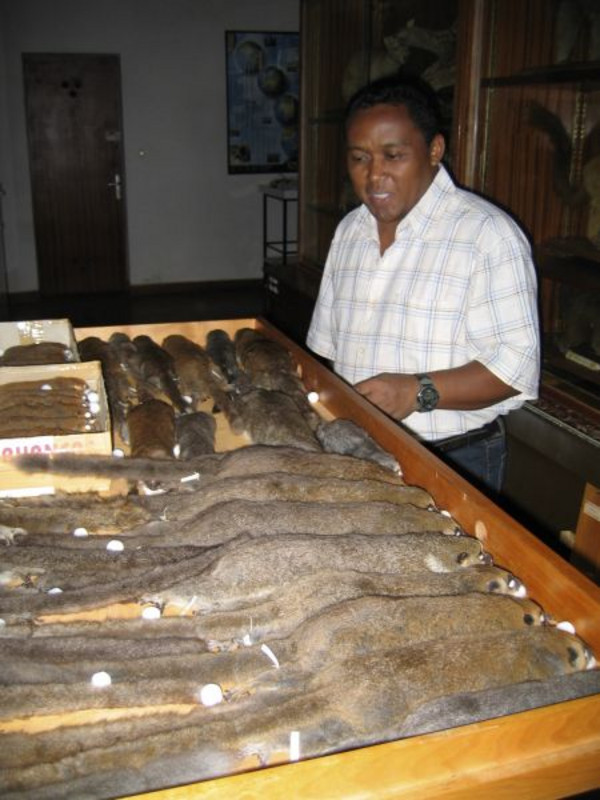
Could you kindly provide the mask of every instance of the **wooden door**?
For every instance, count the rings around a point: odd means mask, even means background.
[[[62,54],[24,54],[23,59],[30,166],[40,293],[47,295],[119,291],[127,286],[125,207],[122,152],[123,148],[119,57],[112,55]]]

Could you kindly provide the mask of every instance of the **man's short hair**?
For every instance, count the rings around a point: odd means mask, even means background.
[[[422,133],[427,144],[431,144],[434,137],[442,132],[442,120],[440,108],[437,96],[431,87],[421,79],[415,76],[402,76],[397,74],[371,82],[356,92],[350,99],[346,108],[345,121],[346,129],[356,113],[380,104],[400,106],[405,106],[413,122]]]

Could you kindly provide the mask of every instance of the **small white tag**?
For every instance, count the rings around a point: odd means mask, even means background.
[[[290,761],[298,761],[300,757],[300,731],[290,731],[289,758]]]
[[[281,668],[280,667],[279,661],[269,646],[265,644],[262,644],[260,649],[272,662],[277,669]]]
[[[201,479],[200,478],[200,473],[196,472],[191,474],[180,479],[180,483],[181,481],[183,483]]]

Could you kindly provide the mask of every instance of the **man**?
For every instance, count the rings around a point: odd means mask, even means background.
[[[505,457],[503,415],[537,396],[539,373],[539,343],[536,278],[528,243],[522,231],[507,214],[478,196],[457,187],[442,164],[445,148],[435,96],[419,82],[384,79],[362,89],[349,103],[346,120],[348,170],[356,194],[362,203],[340,222],[332,242],[307,339],[309,348],[333,362],[333,368],[365,397],[408,428],[445,457],[496,491],[501,489]]]

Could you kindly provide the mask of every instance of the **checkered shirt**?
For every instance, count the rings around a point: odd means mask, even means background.
[[[430,413],[413,413],[403,421],[413,432],[430,441],[476,429],[537,396],[539,377],[539,331],[537,313],[537,284],[529,243],[518,225],[502,210],[476,195],[457,187],[442,166],[425,194],[397,227],[394,243],[380,256],[376,221],[364,204],[351,212],[340,222],[331,245],[307,339],[310,349],[333,362],[334,370],[352,384],[382,372],[415,374],[456,367],[477,360],[508,385],[518,390],[520,395],[483,409],[463,411],[438,409]]]

